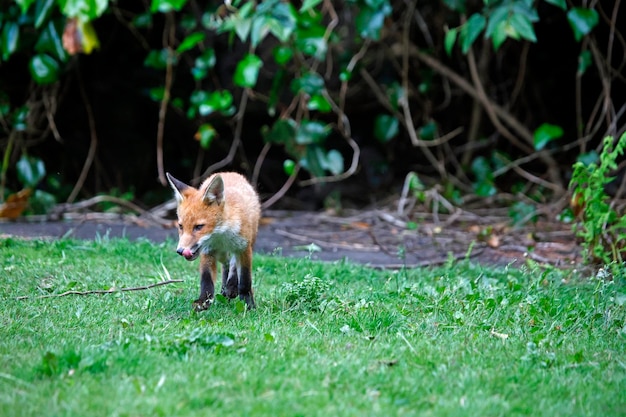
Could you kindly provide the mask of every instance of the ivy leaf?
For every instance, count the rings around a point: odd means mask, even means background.
[[[589,34],[598,23],[599,19],[598,13],[594,9],[590,9],[578,7],[574,7],[567,13],[567,17],[574,34],[576,41],[580,41],[585,35]]]
[[[54,22],[50,21],[46,27],[42,32],[35,46],[35,50],[40,53],[48,52],[54,55],[54,57],[60,61],[66,61],[67,57],[67,54],[63,46],[59,28],[55,26]]]
[[[464,13],[465,11],[466,0],[444,0],[444,3],[452,10],[460,13]]]
[[[301,13],[303,13],[315,7],[319,4],[320,4],[322,0],[304,0],[301,7],[299,11]]]
[[[245,88],[251,88],[255,86],[257,82],[259,71],[263,64],[262,60],[257,56],[253,54],[248,54],[241,60],[240,60],[236,68],[233,80],[236,85]]]
[[[6,22],[3,27],[0,39],[0,44],[2,51],[2,60],[6,61],[16,50],[19,38],[19,25],[15,22]]]
[[[29,69],[32,76],[36,83],[42,85],[50,84],[58,80],[59,66],[56,60],[48,55],[44,54],[37,54],[31,58],[29,65]]]
[[[315,58],[318,60],[323,60],[327,51],[327,43],[325,37],[325,31],[326,33],[325,27],[318,25],[303,28],[299,28],[296,34],[296,41],[295,39],[296,48],[304,54]]]
[[[312,95],[307,104],[307,109],[311,110],[315,110],[319,111],[323,113],[327,113],[331,111],[331,106],[327,99],[322,95]]]
[[[156,69],[165,69],[167,65],[168,55],[169,55],[167,49],[162,49],[160,50],[154,50],[150,51],[144,61],[144,66]]]
[[[151,10],[153,13],[157,12],[166,13],[172,11],[180,11],[185,4],[186,4],[187,0],[152,0],[151,6]]]
[[[288,144],[294,140],[296,133],[296,122],[292,119],[279,119],[273,124],[271,129],[264,129],[263,132],[264,139],[266,143]]]
[[[376,118],[374,122],[374,136],[380,141],[384,143],[388,142],[396,136],[397,136],[399,129],[399,122],[397,118],[391,115],[383,114],[379,114]]]
[[[283,163],[283,169],[286,175],[287,174],[289,176],[293,175],[293,174],[295,170],[295,165],[296,165],[294,161],[290,159],[286,159]]]
[[[176,52],[180,54],[193,48],[199,43],[205,39],[205,33],[201,32],[196,32],[187,36],[180,44],[176,50]]]
[[[327,170],[334,175],[337,175],[343,172],[344,168],[344,160],[342,155],[339,151],[335,150],[331,150],[327,153],[326,157],[322,162],[322,167]]]
[[[485,17],[478,13],[474,13],[467,21],[463,26],[461,30],[461,44],[463,53],[467,55],[467,53],[474,42],[479,36],[481,32],[485,29],[486,23]]]
[[[31,5],[35,0],[16,0],[16,2],[20,7],[22,14],[26,14],[28,10]]]
[[[211,124],[202,124],[199,128],[194,137],[195,139],[199,141],[202,148],[208,150],[212,142],[217,136],[217,132]]]
[[[372,7],[363,7],[358,15],[357,15],[355,23],[357,30],[361,37],[376,40],[380,40],[380,33],[383,26],[385,17],[391,13],[392,9],[388,1],[381,1],[379,7],[374,8]]]
[[[559,126],[546,123],[544,123],[536,129],[533,136],[534,146],[536,151],[542,150],[550,142],[554,140],[558,139],[562,137],[564,133],[563,129]]]
[[[273,49],[272,51],[275,62],[280,65],[284,65],[292,59],[293,55],[293,50],[286,46],[281,45]]]
[[[17,162],[16,165],[18,180],[26,187],[33,188],[42,180],[46,173],[44,162],[38,158],[23,155]]]
[[[316,143],[320,143],[326,139],[329,134],[331,129],[329,125],[321,122],[308,120],[303,120],[300,125],[296,132],[295,140],[297,144],[303,145]]]
[[[35,28],[39,29],[41,26],[47,19],[50,15],[53,8],[52,6],[55,5],[55,0],[41,0],[36,2],[35,9]]]
[[[577,72],[579,75],[583,75],[591,64],[592,64],[592,56],[590,50],[586,50],[581,52],[578,59],[578,67]]]
[[[59,8],[60,6],[62,12],[66,17],[75,18],[79,18],[84,21],[89,21],[100,17],[109,6],[109,0],[58,0]]]
[[[444,44],[445,50],[448,56],[451,56],[452,50],[456,41],[458,34],[458,28],[454,28],[448,30],[445,35]]]
[[[545,2],[553,5],[562,9],[562,10],[566,10],[567,6],[566,4],[566,0],[545,0]]]
[[[321,94],[324,88],[324,80],[318,73],[314,72],[308,72],[297,78],[292,81],[291,88],[294,93],[304,93],[310,96]]]
[[[520,36],[525,39],[532,42],[537,42],[537,40],[534,29],[532,23],[528,17],[522,14],[512,14],[510,21],[510,25],[516,32]]]

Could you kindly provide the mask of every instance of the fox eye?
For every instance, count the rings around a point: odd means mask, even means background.
[[[204,226],[204,224],[197,224],[199,225],[194,225],[193,230],[194,231],[196,232],[202,230],[202,229]]]
[[[182,223],[178,223],[178,226],[179,230],[183,230],[183,226]]]

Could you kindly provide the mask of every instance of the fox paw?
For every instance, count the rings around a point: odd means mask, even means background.
[[[194,310],[197,312],[203,311],[208,309],[212,303],[213,299],[207,299],[201,300],[203,299],[199,299],[194,301],[192,305],[193,305]]]
[[[221,294],[228,299],[233,299],[237,297],[239,295],[237,287],[233,288],[226,287],[221,289]]]

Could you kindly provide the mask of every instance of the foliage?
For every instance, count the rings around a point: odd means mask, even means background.
[[[612,136],[607,136],[603,142],[603,147],[599,157],[599,162],[586,163],[579,161],[574,164],[572,178],[570,184],[573,194],[572,202],[581,212],[581,220],[577,227],[577,236],[582,239],[583,247],[586,254],[585,258],[592,262],[607,265],[617,263],[619,267],[625,261],[626,247],[626,215],[617,212],[606,190],[606,186],[616,179],[610,175],[617,169],[617,159],[623,155],[626,148],[626,132],[616,142]]]
[[[625,380],[626,289],[623,277],[611,281],[598,277],[586,278],[564,271],[527,264],[518,269],[477,267],[465,262],[451,262],[442,268],[399,271],[374,270],[345,262],[327,263],[263,256],[255,258],[256,311],[238,310],[233,303],[217,303],[203,313],[192,312],[191,303],[197,290],[197,265],[183,261],[174,251],[175,242],[155,245],[144,241],[9,240],[0,238],[0,287],[2,334],[0,341],[1,414],[26,416],[195,415],[207,414],[265,416],[288,415],[378,416],[401,415],[575,415],[579,416],[622,415],[626,405],[623,389]],[[333,283],[327,291],[337,304],[325,309],[288,308],[284,282],[302,283],[307,276]],[[149,290],[102,295],[35,298],[40,295],[57,295],[70,289],[81,290],[132,287],[172,277],[186,281]]]
[[[156,164],[161,178],[164,171],[163,150],[187,142],[164,127],[175,117],[191,132],[199,152],[194,173],[232,165],[236,152],[249,144],[248,150],[279,148],[287,176],[310,175],[300,186],[342,180],[369,169],[360,151],[371,147],[385,153],[387,167],[400,169],[399,178],[416,165],[429,167],[454,191],[488,197],[504,190],[499,180],[505,173],[530,179],[543,191],[548,184],[556,196],[565,191],[563,166],[554,155],[560,148],[577,146],[583,154],[587,143],[602,136],[603,125],[611,135],[619,123],[611,118],[608,104],[600,112],[588,112],[586,101],[612,103],[614,89],[592,89],[607,97],[590,98],[582,93],[582,83],[609,77],[608,82],[621,82],[619,71],[602,69],[605,62],[611,63],[596,44],[595,32],[609,29],[614,40],[623,37],[615,22],[604,16],[617,15],[618,4],[610,11],[595,3],[583,7],[560,0],[511,0],[468,2],[464,0],[409,2],[394,0],[312,0],[289,2],[283,0],[210,2],[181,0],[159,0],[132,5],[104,0],[17,0],[0,12],[0,62],[11,67],[10,74],[24,74],[23,91],[0,92],[0,128],[4,153],[3,174],[13,186],[17,181],[16,163],[25,154],[41,157],[48,168],[52,162],[35,151],[40,143],[53,135],[60,143],[63,135],[54,124],[55,103],[71,81],[90,80],[94,73],[78,74],[85,56],[103,53],[117,29],[130,32],[139,46],[141,63],[125,62],[123,74],[146,73],[132,93],[150,98],[158,115]],[[563,28],[552,25],[561,19],[568,33],[559,38],[559,49],[573,49],[579,58],[576,67],[557,70],[576,79],[577,111],[561,119],[562,111],[545,112],[536,106],[552,100],[550,68],[543,67],[540,59],[529,60],[527,51],[552,54],[546,34]],[[224,160],[204,168],[204,150],[214,159],[226,153]],[[505,163],[496,167],[489,155],[509,154]],[[90,120],[93,131],[106,122]],[[254,169],[258,173],[264,161],[260,155]],[[113,95],[122,103],[125,95],[117,90]],[[400,168],[394,165],[401,158],[410,160]],[[252,119],[254,133],[243,130]],[[82,93],[83,107],[88,107],[89,97]],[[107,56],[118,56],[118,50],[106,50]],[[194,160],[179,163],[191,169]],[[463,113],[473,105],[472,116]],[[128,162],[123,169],[138,168]]]

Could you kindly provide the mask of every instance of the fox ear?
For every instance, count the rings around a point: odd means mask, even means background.
[[[174,196],[178,203],[182,202],[184,199],[183,192],[190,187],[190,186],[175,178],[168,173],[166,173],[166,176],[171,188],[174,192]]]
[[[213,204],[221,204],[224,199],[224,185],[222,177],[220,175],[216,175],[211,181],[208,186],[203,197],[204,203],[208,205]]]

